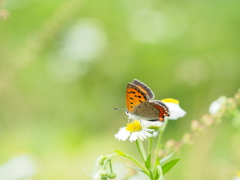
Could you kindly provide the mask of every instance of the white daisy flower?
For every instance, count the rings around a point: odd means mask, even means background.
[[[168,107],[170,112],[170,117],[169,115],[168,119],[173,120],[175,120],[184,116],[185,116],[186,112],[180,107],[179,102],[180,101],[171,98],[168,98],[160,100]]]
[[[220,96],[222,97],[219,97],[216,101],[212,102],[209,108],[209,113],[212,114],[216,114],[223,105],[224,104],[226,103],[227,99],[225,96]]]
[[[124,127],[120,128],[117,134],[115,134],[115,138],[119,140],[126,141],[129,137],[129,141],[132,142],[137,140],[138,139],[142,140],[143,141],[149,137],[152,137],[152,135],[153,134],[149,133],[155,130],[149,129],[147,128],[140,123],[140,121],[136,120],[135,119],[132,123],[128,123],[126,127]]]
[[[162,128],[163,122],[157,121],[143,121],[145,120],[141,121],[141,122],[143,126],[149,128],[147,129],[151,129],[154,131],[152,132],[151,132],[153,137],[156,137],[158,135],[158,131],[161,126]]]

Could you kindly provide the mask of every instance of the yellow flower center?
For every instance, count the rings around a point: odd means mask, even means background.
[[[126,129],[128,131],[133,132],[137,132],[142,130],[142,127],[139,121],[135,120],[131,123],[128,123]]]
[[[240,171],[239,171],[236,173],[237,177],[240,177]]]
[[[160,101],[167,103],[172,103],[179,104],[179,101],[171,98],[165,98],[167,99],[163,99]]]

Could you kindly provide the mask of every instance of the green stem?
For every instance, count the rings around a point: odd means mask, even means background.
[[[168,123],[169,119],[167,118],[166,118],[162,128],[161,127],[162,131],[164,131]]]
[[[109,161],[109,165],[111,174],[113,172],[112,168],[112,164],[110,160]]]
[[[152,149],[153,137],[150,137],[149,140],[148,153],[148,155],[151,157],[149,157],[151,160],[152,156]],[[149,171],[151,169],[152,165],[150,162],[150,164]]]
[[[134,158],[129,155],[125,154],[122,156],[126,157],[130,159],[138,165],[144,172],[146,174],[150,177],[150,173],[148,169],[146,168],[139,162]]]
[[[107,163],[107,161],[111,160],[112,157],[118,155],[123,156],[128,158],[134,162],[142,169],[144,173],[150,177],[150,173],[148,169],[143,166],[139,161],[127,154],[123,153],[119,151],[118,152],[110,155],[109,156],[106,160],[104,165],[102,166],[105,167]]]
[[[149,140],[148,153],[151,153],[152,151],[152,146],[153,138],[151,137],[150,136]]]
[[[159,131],[158,142],[157,141],[156,153],[155,160],[153,168],[154,168],[153,171],[154,176],[157,172],[156,168],[159,164],[159,160],[160,160],[158,156],[158,153],[160,149],[162,144],[161,144],[163,133],[168,123],[168,118],[166,118],[164,123],[162,127]]]
[[[146,154],[142,143],[140,140],[137,140],[136,143],[137,148],[140,154],[143,161],[145,162],[146,158]]]
[[[120,154],[116,153],[113,153],[115,154],[107,155],[109,156],[104,162],[103,168],[105,169],[107,165],[107,163],[115,156]]]

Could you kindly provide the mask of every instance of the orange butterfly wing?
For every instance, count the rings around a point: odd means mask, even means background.
[[[132,111],[134,107],[135,106],[143,102],[148,101],[149,101],[149,98],[145,92],[146,91],[143,91],[137,86],[131,83],[130,82],[127,86],[126,93],[126,102],[127,108],[130,113],[132,113]]]
[[[136,86],[150,98],[148,99],[153,99],[154,97],[154,93],[152,91],[147,85],[136,79],[134,79],[132,83],[133,84]]]

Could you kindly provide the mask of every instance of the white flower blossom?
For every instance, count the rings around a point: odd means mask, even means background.
[[[151,133],[152,133],[152,137],[157,137],[158,136],[158,132],[159,128],[163,126],[163,122],[159,121],[143,121],[145,120],[141,121],[141,122],[143,126],[153,130]]]
[[[166,98],[168,99],[162,99],[161,101],[168,107],[170,112],[170,117],[169,115],[168,119],[173,120],[175,120],[184,116],[185,116],[186,112],[180,107],[179,102],[180,101],[170,98]]]
[[[224,96],[219,97],[216,101],[214,101],[212,102],[209,108],[209,113],[212,114],[216,114],[223,105],[225,102],[226,104],[227,98]]]
[[[129,141],[132,142],[137,140],[138,139],[142,140],[143,141],[149,137],[152,137],[152,134],[149,132],[153,132],[155,130],[149,129],[147,128],[140,123],[140,121],[136,120],[135,119],[132,123],[128,123],[126,127],[124,127],[120,128],[117,134],[115,134],[115,138],[119,140],[126,141],[129,137]]]

